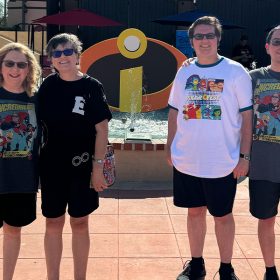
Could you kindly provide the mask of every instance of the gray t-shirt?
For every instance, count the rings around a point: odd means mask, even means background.
[[[254,110],[253,133],[252,154],[252,158],[250,164],[250,171],[249,175],[250,179],[259,180],[265,180],[273,182],[280,183],[280,72],[271,71],[270,67],[264,67],[249,72],[252,78],[254,97]]]

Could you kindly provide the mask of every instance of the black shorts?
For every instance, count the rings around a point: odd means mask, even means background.
[[[217,178],[204,178],[196,177],[186,174],[180,172],[173,167],[174,172],[173,175],[173,183],[174,205],[180,207],[190,208],[206,206],[208,210],[211,215],[217,217],[221,217],[226,215],[232,212],[233,205],[236,191],[237,180],[234,178],[232,173],[225,177]]]
[[[37,193],[18,193],[14,194],[0,194],[0,229],[3,225],[3,221],[10,226],[19,227],[25,226],[33,222],[36,218],[36,205]]]
[[[266,219],[271,218],[277,215],[278,211],[278,207],[280,196],[280,183],[276,183],[268,181],[260,180],[251,180],[250,178],[249,183],[250,205],[250,211],[253,216],[259,219]]]
[[[70,171],[65,173],[65,170],[58,169],[59,173],[49,169],[46,169],[41,172],[41,197],[42,203],[41,207],[43,216],[50,218],[56,218],[65,214],[67,206],[69,215],[76,218],[83,217],[88,215],[98,208],[99,204],[99,200],[98,193],[94,189],[90,188],[90,180],[91,174],[89,169],[81,170],[77,172]]]

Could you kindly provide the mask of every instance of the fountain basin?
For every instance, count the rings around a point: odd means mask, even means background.
[[[158,189],[170,189],[172,186],[172,167],[167,163],[166,156],[166,139],[157,139],[149,141],[135,141],[137,140],[129,141],[118,138],[110,138],[110,142],[113,146],[115,150],[116,167],[117,177],[116,182],[113,187],[119,189],[151,189],[149,188]]]

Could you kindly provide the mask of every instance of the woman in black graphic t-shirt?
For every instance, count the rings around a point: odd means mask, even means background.
[[[12,279],[21,245],[21,228],[30,224],[36,219],[36,198],[38,187],[38,172],[37,168],[38,164],[38,127],[36,117],[34,92],[35,93],[41,75],[40,67],[35,57],[29,48],[19,43],[9,43],[0,49],[0,160],[0,227],[3,227],[3,279]]]

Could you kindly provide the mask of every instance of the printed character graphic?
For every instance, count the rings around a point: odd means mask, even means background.
[[[207,85],[207,91],[209,91],[214,92],[215,90],[215,80],[211,79],[209,79]]]
[[[268,135],[268,126],[270,118],[270,116],[265,114],[263,115],[262,116],[262,117],[257,119],[256,130],[257,128],[256,132],[258,136],[263,135]]]
[[[223,92],[224,82],[223,80],[219,79],[218,78],[215,82],[216,90],[216,92]]]
[[[276,112],[278,111],[280,107],[279,98],[279,93],[275,93],[270,96],[265,96],[262,100],[258,107],[258,111],[261,113],[266,112]]]
[[[280,93],[273,93],[272,95],[268,96],[266,96],[262,99],[260,104],[258,105],[257,110],[260,113],[269,112],[269,113],[271,117],[268,126],[268,130],[270,134],[271,135],[275,136],[277,133],[277,127],[279,131],[280,119]]]
[[[201,119],[201,107],[200,105],[190,104],[186,104],[188,105],[184,105],[183,116],[184,114],[183,118],[186,120],[191,119]]]
[[[202,112],[202,118],[205,119],[211,119],[211,108],[207,107],[205,107]]]
[[[199,89],[203,91],[206,91],[207,89],[207,83],[206,79],[201,79],[199,86]]]
[[[222,119],[221,118],[221,113],[222,115],[221,108],[215,108],[213,111],[212,115],[213,119],[218,120]]]
[[[27,126],[26,135],[26,144],[29,150],[33,149],[32,148],[32,143],[33,143],[32,141],[34,133],[36,129],[37,128],[33,127],[33,125],[29,123]]]
[[[24,112],[14,112],[13,114],[7,115],[1,125],[1,129],[4,130],[12,130],[13,132],[13,139],[11,143],[10,143],[12,152],[13,151],[26,150],[26,143],[25,136],[27,127],[26,124],[29,118],[28,113]]]
[[[209,79],[208,81],[207,90],[211,92],[222,92],[223,90],[224,85],[224,81],[221,79]]]
[[[260,117],[260,114],[258,110],[259,105],[261,102],[260,96],[258,95],[254,95],[253,103],[254,111],[253,124],[254,122],[253,130],[253,134],[256,134],[256,128],[257,122]]]
[[[198,91],[199,89],[200,77],[198,75],[194,74],[195,75],[190,76],[187,80],[185,87],[185,89],[187,89],[193,91]]]
[[[10,151],[11,149],[11,143],[13,139],[13,132],[11,131],[6,132],[5,136],[2,130],[1,132],[0,135],[0,145],[1,153],[2,153],[6,151]]]

